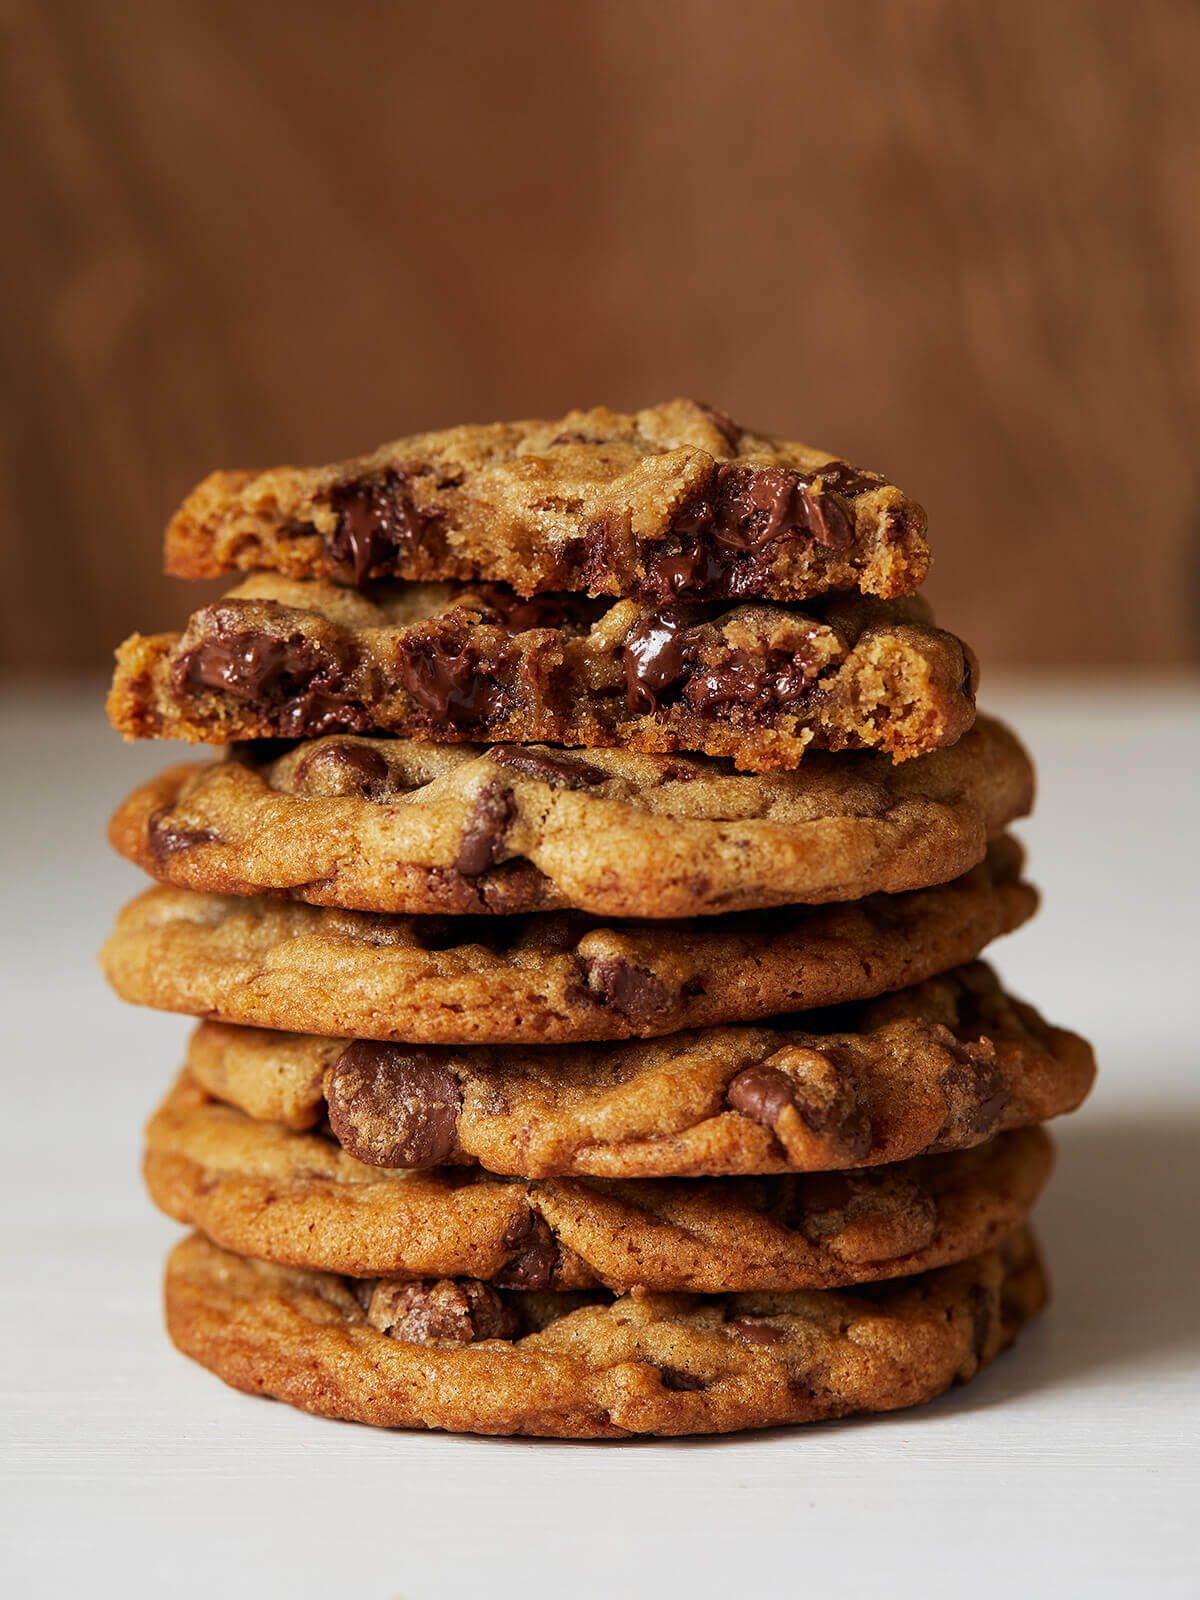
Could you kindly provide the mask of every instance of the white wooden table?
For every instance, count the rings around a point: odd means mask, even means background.
[[[8,1595],[353,1596],[423,1600],[533,1595],[552,1585],[574,1596],[643,1594],[960,1596],[1200,1595],[1200,960],[1196,824],[1200,821],[1200,692],[1113,680],[1094,687],[994,685],[988,705],[1012,716],[1039,758],[1043,790],[1037,818],[1022,829],[1047,903],[1039,920],[996,951],[1002,972],[1052,1017],[1090,1033],[1101,1049],[1102,1083],[1085,1111],[1061,1129],[1061,1164],[1039,1216],[1057,1293],[1050,1314],[979,1382],[925,1409],[882,1419],[716,1441],[588,1445],[372,1433],[237,1395],[172,1352],[160,1327],[160,1261],[177,1231],[151,1211],[137,1180],[140,1125],[176,1067],[187,1023],[121,1007],[105,991],[92,960],[116,907],[139,883],[103,846],[102,821],[123,790],[163,761],[163,751],[123,748],[101,721],[98,691],[9,695],[2,707],[4,914],[0,927],[5,1069],[0,1387],[3,1392],[2,1568]]]

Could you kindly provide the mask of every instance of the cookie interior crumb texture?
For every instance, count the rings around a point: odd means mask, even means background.
[[[912,593],[929,567],[925,512],[882,475],[807,446],[772,438],[696,401],[675,400],[628,415],[602,408],[574,411],[556,419],[458,427],[395,441],[363,456],[323,467],[214,472],[191,493],[169,525],[166,541],[167,570],[184,577],[210,577],[234,570],[272,570],[290,578],[330,577],[352,585],[387,576],[415,580],[499,580],[525,596],[554,589],[652,600],[752,598],[799,600],[840,588],[886,597]]]

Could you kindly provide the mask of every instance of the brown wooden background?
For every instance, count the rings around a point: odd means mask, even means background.
[[[176,500],[210,466],[333,458],[414,428],[688,394],[889,471],[929,505],[938,554],[933,590],[943,616],[994,662],[1180,662],[1197,654],[1198,414],[1200,403],[1200,8],[1189,0],[592,0],[461,4],[224,0],[4,0],[2,16],[4,473],[3,658],[25,668],[98,666],[124,632],[174,623],[198,595],[157,575],[159,529]]]

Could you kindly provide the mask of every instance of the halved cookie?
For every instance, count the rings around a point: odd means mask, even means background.
[[[559,589],[610,595],[801,598],[840,588],[891,596],[918,589],[928,565],[924,510],[883,477],[810,447],[742,427],[711,407],[681,398],[628,415],[601,408],[573,411],[558,419],[461,426],[401,439],[355,459],[323,467],[214,472],[191,493],[167,529],[167,570],[184,577],[213,576],[232,570],[272,569],[293,577],[327,576],[358,585],[371,578],[503,580],[524,594]]]
[[[807,750],[883,750],[897,763],[952,744],[974,723],[978,662],[961,640],[936,627],[924,599],[882,600],[836,595],[795,608],[757,602],[734,607],[538,598],[527,602],[496,588],[389,584],[361,592],[260,574],[192,615],[183,634],[134,635],[120,647],[107,711],[115,727],[129,737],[172,738],[220,744],[234,740],[385,732],[443,743],[500,740],[660,752],[701,752],[755,772],[796,768]]]

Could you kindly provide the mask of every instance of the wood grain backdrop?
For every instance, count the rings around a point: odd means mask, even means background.
[[[937,554],[933,591],[943,617],[994,662],[1176,662],[1196,655],[1200,380],[1200,9],[1188,0],[776,0],[509,0],[506,5],[224,0],[3,0],[4,295],[3,658],[21,668],[98,666],[122,633],[178,620],[199,592],[158,576],[158,533],[176,499],[210,466],[330,458],[419,427],[693,393],[759,424],[885,467],[929,505]]]

